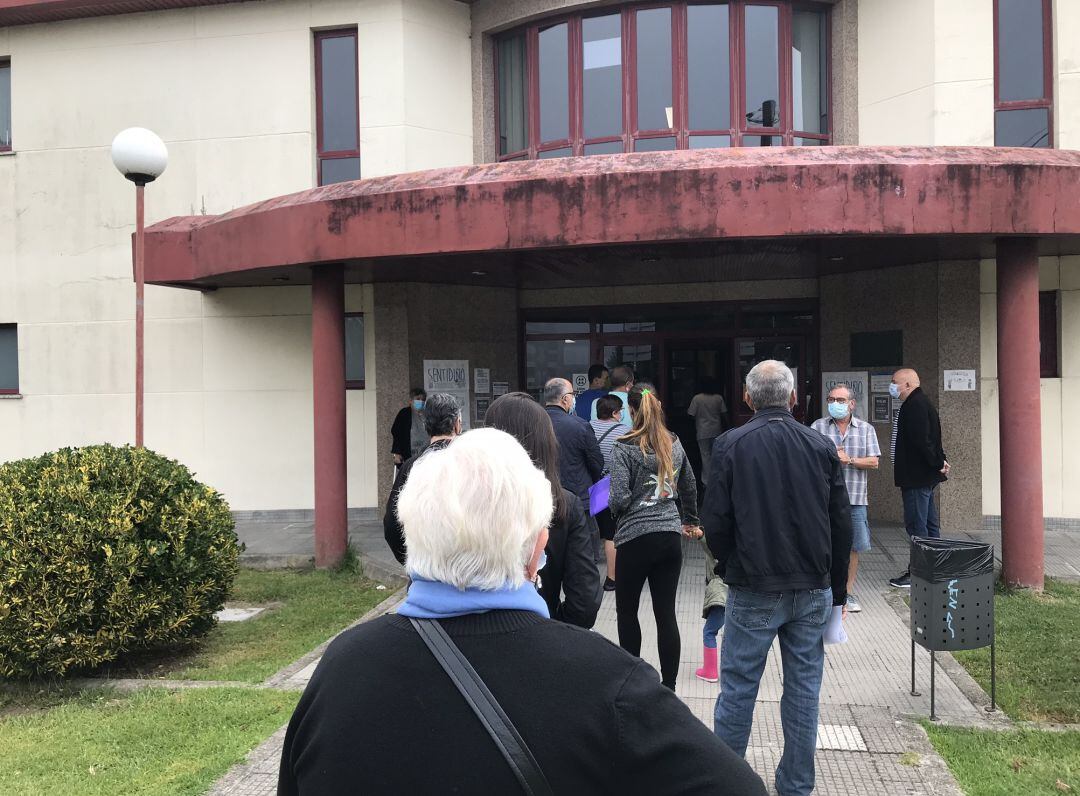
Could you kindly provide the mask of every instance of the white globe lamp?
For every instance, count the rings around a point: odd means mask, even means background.
[[[138,185],[144,185],[157,179],[166,169],[168,162],[168,152],[163,140],[147,128],[133,127],[121,131],[114,139],[111,146],[111,155],[113,163],[123,176]]]

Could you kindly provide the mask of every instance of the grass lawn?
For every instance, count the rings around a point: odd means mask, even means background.
[[[267,690],[213,688],[182,691],[155,689],[120,696],[99,691],[81,693],[64,704],[45,711],[0,720],[0,792],[8,796],[103,796],[117,794],[144,796],[201,794],[226,770],[288,720],[300,694]]]
[[[1059,796],[1063,793],[1080,791],[1080,732],[1058,732],[1031,730],[1004,732],[974,730],[936,725],[928,723],[924,725],[935,747],[947,763],[967,796]]]
[[[390,590],[376,590],[376,584],[354,573],[312,570],[260,571],[241,569],[229,602],[260,604],[277,603],[276,607],[250,620],[234,623],[221,623],[196,645],[137,657],[111,670],[116,677],[128,674],[175,679],[211,680],[258,683],[308,652],[354,621],[391,594]]]
[[[999,591],[995,599],[997,646],[997,697],[1002,709],[1015,719],[1051,722],[1080,723],[1080,585],[1047,580],[1045,590],[1041,595],[1023,591]],[[960,652],[954,655],[988,693],[990,688],[990,661],[989,648]]]

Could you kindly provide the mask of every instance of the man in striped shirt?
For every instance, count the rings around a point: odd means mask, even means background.
[[[858,566],[859,554],[870,550],[870,532],[867,520],[868,494],[868,470],[878,468],[881,454],[876,432],[872,425],[854,416],[856,401],[848,385],[840,383],[834,386],[828,393],[827,402],[828,415],[813,422],[812,427],[831,440],[836,447],[842,467],[850,502],[853,534],[852,550],[849,561],[847,607],[850,612],[861,612],[861,606],[853,592]]]

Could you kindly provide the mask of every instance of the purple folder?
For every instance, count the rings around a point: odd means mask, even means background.
[[[606,476],[589,487],[590,514],[595,516],[609,507],[610,487],[611,481],[610,476]]]

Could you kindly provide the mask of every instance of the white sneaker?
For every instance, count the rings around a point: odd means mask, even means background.
[[[863,611],[861,605],[853,594],[848,594],[846,602],[846,606],[849,612],[856,613]]]

